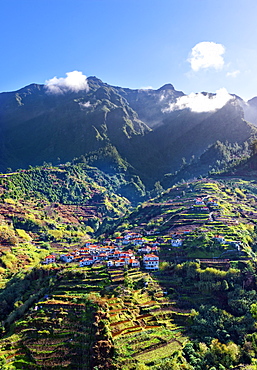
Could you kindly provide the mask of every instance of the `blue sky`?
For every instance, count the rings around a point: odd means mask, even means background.
[[[0,92],[16,90],[31,83],[42,83],[54,77],[60,78],[65,77],[67,72],[80,71],[87,76],[95,76],[112,85],[134,88],[144,88],[150,86],[155,89],[167,83],[172,83],[176,89],[186,93],[206,91],[213,92],[223,88],[248,100],[257,94],[257,0],[251,0],[85,0],[0,0],[1,57],[0,62]]]

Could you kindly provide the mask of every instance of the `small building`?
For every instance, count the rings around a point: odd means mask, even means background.
[[[185,234],[189,234],[191,231],[188,229],[187,229],[182,232]]]
[[[55,255],[50,255],[46,257],[45,258],[44,263],[47,264],[53,263],[57,260],[56,259]]]
[[[233,247],[239,251],[241,250],[241,242],[239,241],[231,241],[226,243],[229,244]]]
[[[146,254],[151,253],[152,249],[150,246],[143,246],[138,249],[138,253],[142,254]]]
[[[122,252],[118,250],[115,250],[113,254],[113,257],[118,259],[122,256],[121,255]]]
[[[115,266],[118,267],[122,267],[126,265],[126,262],[122,259],[117,260],[115,262]]]
[[[146,254],[148,255],[144,255],[143,260],[143,264],[145,269],[148,269],[155,270],[159,269],[159,257],[153,254]]]
[[[79,255],[83,256],[89,254],[90,249],[86,247],[82,247],[79,251]]]
[[[180,247],[184,244],[183,243],[182,239],[171,239],[171,246],[174,247]]]
[[[89,266],[93,264],[94,262],[93,258],[91,257],[87,258],[86,258],[80,261],[80,265],[79,265],[80,267]]]
[[[106,263],[107,267],[111,267],[115,266],[115,261],[112,260],[108,260]]]
[[[135,267],[140,267],[140,264],[139,260],[135,259],[130,259],[129,263],[131,267],[137,268]]]
[[[160,248],[156,245],[153,245],[151,248],[151,252],[154,253],[159,253]]]
[[[108,260],[108,257],[109,259],[108,253],[100,253],[98,256],[98,260]]]
[[[74,260],[74,256],[71,254],[65,254],[60,256],[61,261],[68,263],[72,262]]]
[[[150,230],[145,231],[146,236],[147,235],[151,235],[155,234],[155,231],[152,229]]]
[[[203,198],[198,198],[194,199],[195,204],[198,205],[204,205],[205,204],[202,199]]]
[[[138,238],[131,239],[133,240],[131,241],[133,245],[141,245],[147,242],[147,240],[140,237],[136,237]]]
[[[105,239],[103,243],[105,245],[111,246],[110,245],[112,244],[112,240],[110,239]]]

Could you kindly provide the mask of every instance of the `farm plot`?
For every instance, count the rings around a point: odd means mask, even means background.
[[[110,268],[109,270],[109,274],[112,284],[119,284],[124,282],[124,270],[123,268],[115,269]]]
[[[94,325],[98,308],[96,299],[91,299],[92,293],[92,289],[88,295],[89,280],[85,276],[90,275],[98,280],[102,272],[104,276],[104,272],[99,269],[91,270],[90,274],[82,269],[73,272],[64,270],[59,277],[58,282],[48,298],[37,303],[24,318],[15,324],[14,329],[16,340],[14,344],[11,336],[8,340],[0,341],[0,355],[4,355],[8,364],[13,366],[18,369],[75,369],[92,369],[92,363],[91,348],[96,342],[96,326]],[[8,356],[6,353],[6,347],[8,351]],[[83,285],[86,286],[83,292]],[[98,293],[94,293],[96,298]],[[79,273],[81,277],[79,280]]]
[[[105,300],[109,307],[110,323],[110,329],[116,350],[118,354],[117,360],[121,365],[123,370],[130,369],[134,369],[136,363],[153,364],[158,360],[171,355],[175,351],[182,348],[187,339],[185,332],[187,328],[186,323],[189,316],[189,312],[181,312],[177,309],[175,309],[173,303],[167,298],[163,296],[163,291],[157,282],[152,278],[150,274],[142,273],[144,279],[147,283],[145,287],[138,289],[132,287],[120,286],[117,289],[119,296]],[[132,270],[127,272],[127,276],[133,283],[133,276],[136,287],[138,283],[139,275]]]

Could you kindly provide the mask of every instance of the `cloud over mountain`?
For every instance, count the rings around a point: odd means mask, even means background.
[[[191,65],[192,70],[196,72],[202,69],[214,68],[215,69],[221,69],[224,65],[224,60],[222,55],[225,53],[225,47],[221,44],[216,43],[212,42],[200,42],[193,47],[191,51],[190,56],[188,60]]]
[[[235,78],[240,74],[240,70],[234,70],[236,71],[228,72],[227,71],[226,76],[229,77]]]
[[[81,73],[83,72],[78,71],[74,71],[72,72],[65,73],[67,77],[63,78],[59,78],[55,77],[51,79],[46,81],[45,84],[46,87],[48,92],[54,94],[61,94],[68,91],[77,92],[83,90],[89,91],[89,88],[86,76]]]
[[[171,103],[167,109],[165,109],[165,112],[169,112],[177,110],[180,110],[188,108],[193,112],[199,113],[206,112],[211,112],[220,109],[230,100],[235,98],[229,94],[225,88],[220,88],[222,89],[217,90],[215,95],[206,94],[202,93],[193,93],[178,98],[175,103]]]

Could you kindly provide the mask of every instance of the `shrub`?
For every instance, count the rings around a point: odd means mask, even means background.
[[[17,232],[18,236],[26,240],[27,241],[31,241],[32,239],[29,234],[28,234],[22,229],[16,229],[16,234]]]

